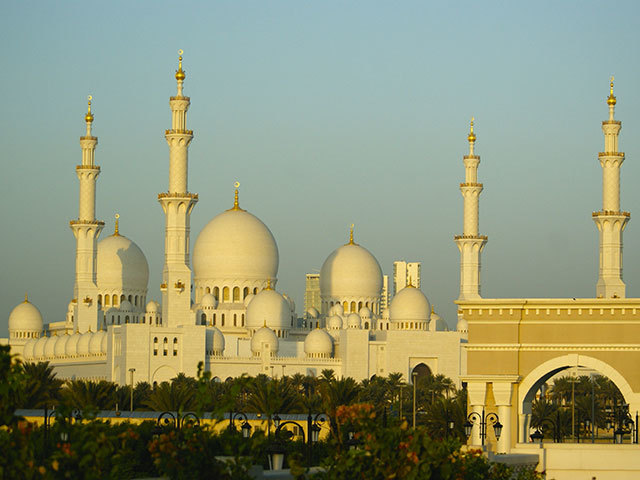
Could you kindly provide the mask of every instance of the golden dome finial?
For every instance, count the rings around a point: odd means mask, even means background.
[[[263,322],[263,327],[267,327],[266,321],[266,317]]]
[[[113,236],[119,236],[119,220],[120,216],[117,212],[115,215],[115,227]]]
[[[431,308],[431,314],[433,315],[435,313],[434,310],[434,306],[432,303]]]
[[[614,95],[613,91],[614,83],[614,76],[611,76],[610,85],[610,94],[607,100],[608,105],[613,106],[615,106],[617,101],[615,96]]]
[[[474,132],[474,117],[471,117],[470,128],[470,132],[468,136],[468,140],[471,144],[472,143],[476,141],[476,136]]]
[[[271,281],[271,280],[269,277],[267,280],[267,287],[266,285],[265,290],[272,290]]]
[[[348,245],[354,245],[354,226],[353,222],[350,226],[350,236]]]
[[[92,123],[94,119],[94,117],[92,113],[91,114],[92,95],[88,95],[88,108],[87,113],[85,116],[85,121],[88,123]]]
[[[230,210],[235,210],[237,211],[242,210],[239,206],[239,190],[240,182],[236,181],[234,184],[235,189],[234,198],[234,204],[232,209]]]
[[[29,303],[28,298],[28,294],[26,291],[25,294],[24,303]]]
[[[184,80],[186,76],[185,73],[182,68],[182,56],[184,52],[181,48],[179,51],[179,62],[178,69],[176,72],[175,78],[180,82]]]

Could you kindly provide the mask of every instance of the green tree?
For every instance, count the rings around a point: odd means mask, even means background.
[[[63,382],[62,380],[55,378],[56,376],[48,362],[41,362],[37,363],[27,362],[22,364],[22,368],[24,375],[23,391],[19,402],[22,408],[40,408],[55,405],[59,399],[59,392]]]
[[[97,382],[84,380],[72,380],[67,382],[61,392],[61,398],[62,402],[73,408],[84,409],[111,409],[115,408],[115,404],[118,400],[115,394],[117,388],[115,384],[110,382],[104,381]]]
[[[162,382],[155,388],[149,397],[143,404],[155,411],[176,411],[181,412],[193,410],[197,407],[196,400],[196,389],[190,389],[182,385],[178,382]]]

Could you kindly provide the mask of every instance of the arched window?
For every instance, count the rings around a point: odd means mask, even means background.
[[[201,315],[201,325],[206,325],[206,315],[207,314],[203,313]]]
[[[215,286],[213,290],[213,295],[217,301],[218,299],[219,301],[219,287]]]
[[[386,329],[389,330],[389,323],[386,324]]]
[[[120,325],[120,319],[121,321],[120,316],[121,315],[118,315],[117,320],[117,324]]]
[[[365,322],[364,324],[364,328],[367,329],[369,329],[369,322]]]
[[[224,327],[225,325],[225,315],[223,312],[221,315],[221,326]]]
[[[153,355],[156,356],[157,356],[158,350],[158,338],[156,337],[154,337],[153,344],[153,350],[154,348]]]
[[[167,356],[168,350],[168,341],[167,337],[164,337],[163,342],[163,355],[166,356]]]
[[[116,294],[113,294],[112,297],[112,303],[114,307],[118,305],[118,298]]]
[[[178,354],[178,340],[175,336],[173,340],[173,356],[177,356]]]
[[[253,292],[254,295],[256,295],[258,291],[257,287],[254,287]]]
[[[235,328],[237,325],[237,314],[234,314],[233,317],[233,324]]]
[[[216,315],[214,312],[213,317],[213,326],[216,326]]]
[[[245,314],[241,314],[241,326],[244,327],[245,325]]]
[[[243,299],[244,299],[248,296],[249,292],[249,288],[248,287],[244,287],[243,292]]]
[[[110,297],[108,294],[104,296],[105,307],[106,306],[110,305]]]
[[[102,296],[100,293],[98,296],[98,304],[101,305],[102,303]]]
[[[352,312],[356,312],[356,304],[353,300],[350,305],[350,311]]]
[[[134,305],[138,305],[138,296],[137,294],[134,298]]]
[[[125,324],[128,324],[130,320],[129,316],[127,314],[125,317]]]
[[[229,300],[229,287],[224,287],[223,290],[223,302],[228,302]]]
[[[348,311],[348,303],[349,302],[345,301],[343,303],[343,309],[344,313],[347,313]]]
[[[362,308],[363,304],[364,303],[360,302],[358,304],[358,310],[359,312]]]
[[[210,287],[206,287],[205,292],[207,293],[205,294],[210,294],[211,292],[211,291]]]
[[[128,301],[131,302],[132,302],[132,295],[129,295],[128,297]]]
[[[124,294],[123,293],[120,297],[120,302],[124,301],[126,298]]]
[[[369,307],[369,302],[365,302],[365,305],[368,309]]]
[[[240,300],[240,291],[239,287],[234,287],[233,290],[233,301],[235,302],[239,302]]]

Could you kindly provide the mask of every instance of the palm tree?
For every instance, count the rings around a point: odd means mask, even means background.
[[[24,374],[24,381],[22,393],[19,403],[23,408],[38,408],[57,403],[63,381],[56,378],[53,368],[48,362],[41,362],[37,363],[27,362],[20,365]]]
[[[250,386],[247,404],[247,408],[266,415],[268,423],[268,431],[270,431],[272,418],[275,413],[288,413],[297,405],[298,399],[297,395],[288,383],[277,379],[272,380],[264,375],[260,375],[254,378]]]
[[[70,380],[62,390],[62,401],[73,408],[86,409],[86,408],[103,409],[109,409],[113,408],[118,400],[115,396],[116,384],[109,382],[103,380],[99,382],[80,380]]]
[[[192,410],[196,408],[195,394],[196,390],[188,388],[178,382],[161,382],[153,391],[144,404],[153,410],[158,411],[175,411],[182,412]]]
[[[428,432],[431,437],[440,438],[454,437],[464,441],[465,438],[464,425],[466,421],[466,402],[462,395],[458,395],[451,398],[438,398],[434,402],[427,405],[424,422]],[[453,423],[453,429],[450,428],[450,423]]]
[[[139,382],[135,385],[134,392],[134,410],[143,409],[143,406],[148,398],[149,398],[153,391],[151,385],[147,382]]]

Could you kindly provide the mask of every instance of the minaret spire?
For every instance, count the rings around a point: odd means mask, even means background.
[[[91,110],[93,96],[89,95],[88,100],[87,112],[84,118],[86,125],[86,135],[80,138],[80,143],[82,150],[82,159],[81,164],[76,166],[76,172],[79,182],[79,200],[78,219],[70,221],[70,226],[76,238],[76,267],[74,295],[78,300],[75,307],[74,322],[81,331],[85,331],[92,326],[96,326],[98,314],[96,275],[97,240],[105,223],[95,219],[95,194],[97,178],[100,172],[100,167],[95,164],[95,151],[98,141],[97,137],[92,135],[92,127],[94,116]]]
[[[182,66],[183,51],[180,49],[178,68],[175,75],[177,83],[177,96],[169,98],[172,115],[172,127],[164,133],[169,149],[169,185],[168,192],[159,194],[158,198],[165,214],[165,262],[163,270],[163,282],[161,286],[163,298],[162,308],[163,324],[172,327],[188,323],[190,314],[191,296],[191,272],[189,256],[190,247],[190,215],[199,195],[188,192],[188,148],[193,137],[193,131],[187,129],[187,114],[190,104],[190,98],[183,95],[183,83],[186,76]]]
[[[467,137],[469,144],[469,154],[464,156],[463,161],[465,168],[465,182],[460,184],[460,189],[464,200],[463,213],[463,234],[455,237],[455,241],[460,251],[461,258],[460,265],[460,289],[459,300],[475,299],[480,298],[480,256],[488,238],[479,234],[479,196],[483,189],[483,184],[477,182],[477,170],[481,158],[474,153],[476,138],[474,131],[474,120],[472,116],[470,124],[470,131]]]
[[[604,150],[598,154],[599,159],[603,172],[602,210],[591,214],[599,232],[599,275],[595,295],[599,298],[625,298],[626,288],[622,278],[622,234],[630,217],[629,213],[620,210],[620,169],[625,157],[623,152],[618,152],[618,139],[621,128],[621,122],[614,119],[616,100],[614,93],[614,78],[612,75],[610,83],[610,92],[607,102],[609,110],[609,119],[601,123],[605,141]]]

